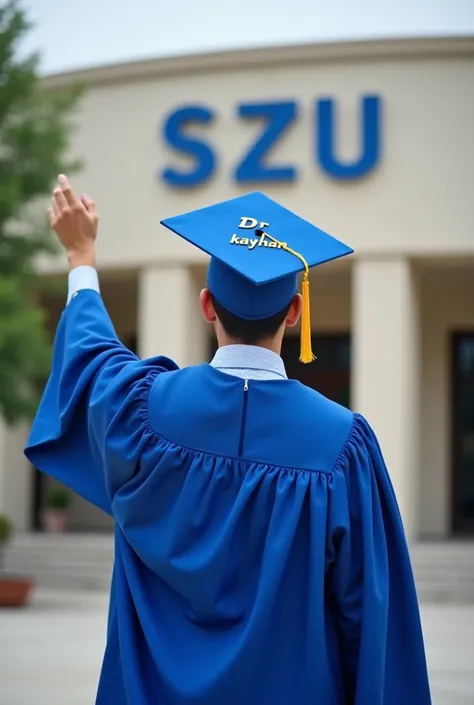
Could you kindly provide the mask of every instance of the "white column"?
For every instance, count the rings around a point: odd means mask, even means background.
[[[352,373],[353,395],[353,409],[365,416],[377,434],[396,493],[408,538],[413,539],[417,534],[417,492],[419,479],[418,446],[419,426],[419,343],[418,303],[412,270],[408,261],[402,258],[382,260],[356,259],[353,270],[352,318],[353,322],[353,368]]]
[[[199,287],[190,269],[184,266],[173,267],[152,267],[143,269],[139,275],[139,294],[138,333],[139,353],[141,357],[150,357],[154,355],[164,355],[174,360],[180,367],[202,363],[208,359],[207,349],[209,332],[200,312],[199,301]]]
[[[0,418],[0,513],[4,514],[14,523],[15,531],[22,532],[29,530],[30,522],[32,483],[32,472],[31,467],[24,455],[23,451],[28,433],[28,425],[23,423],[13,428],[8,428]]]

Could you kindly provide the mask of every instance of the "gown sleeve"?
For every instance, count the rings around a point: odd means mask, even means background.
[[[330,553],[333,557],[329,573],[329,589],[335,612],[348,705],[430,705],[431,701],[422,630],[414,579],[402,521],[394,492],[377,439],[367,421],[355,414],[353,428],[335,469],[344,483],[334,488],[330,511]]]
[[[143,445],[153,433],[148,424],[148,397],[150,389],[157,376],[163,372],[178,369],[175,363],[163,356],[141,361],[119,341],[100,295],[93,290],[83,290],[74,297],[64,310],[55,337],[51,372],[35,417],[25,451],[26,458],[39,470],[55,478],[107,513],[112,514],[111,501],[115,492],[135,474]]]

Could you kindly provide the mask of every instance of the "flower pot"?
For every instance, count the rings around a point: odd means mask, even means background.
[[[65,510],[48,508],[43,511],[43,528],[48,533],[62,533],[66,531],[68,527],[69,517],[69,512]]]
[[[12,576],[5,576],[0,574],[0,607],[21,607],[25,605],[32,590],[34,583],[32,579]]]

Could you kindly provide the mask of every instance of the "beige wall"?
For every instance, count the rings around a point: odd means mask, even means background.
[[[405,54],[365,57],[355,48],[338,61],[321,58],[321,51],[307,52],[307,57],[295,62],[284,49],[273,63],[242,66],[237,59],[228,66],[199,71],[199,59],[191,72],[157,75],[139,79],[90,86],[79,116],[80,128],[73,141],[74,152],[85,158],[85,170],[75,178],[76,187],[91,194],[97,201],[101,215],[100,260],[103,265],[128,266],[184,258],[190,261],[203,261],[200,253],[158,225],[161,218],[237,195],[243,191],[231,182],[230,171],[251,143],[260,128],[238,120],[235,107],[241,101],[297,99],[302,116],[273,152],[271,160],[298,164],[301,173],[296,185],[253,185],[244,190],[259,188],[355,247],[358,253],[399,252],[421,254],[474,252],[472,233],[474,172],[474,142],[470,137],[474,118],[474,41],[469,56],[442,55],[434,39],[429,52],[413,57],[408,42]],[[378,170],[359,182],[342,183],[329,180],[314,163],[314,102],[319,97],[333,96],[338,102],[338,154],[343,158],[353,158],[359,149],[359,101],[361,94],[375,92],[383,97],[383,154]],[[221,169],[218,176],[200,188],[181,191],[170,188],[156,178],[157,170],[169,164],[179,164],[179,157],[167,151],[160,138],[162,117],[182,103],[206,104],[218,111],[218,120],[207,130],[199,130],[217,149]]]

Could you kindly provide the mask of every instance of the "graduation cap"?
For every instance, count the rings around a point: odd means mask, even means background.
[[[352,253],[351,248],[285,208],[262,193],[254,192],[230,200],[162,220],[161,224],[211,256],[207,280],[209,289],[222,306],[235,315],[246,320],[262,320],[276,314],[289,304],[297,289],[297,274],[303,271],[302,290],[303,306],[302,310],[300,362],[308,363],[315,359],[311,349],[311,336],[309,274],[310,268]]]

